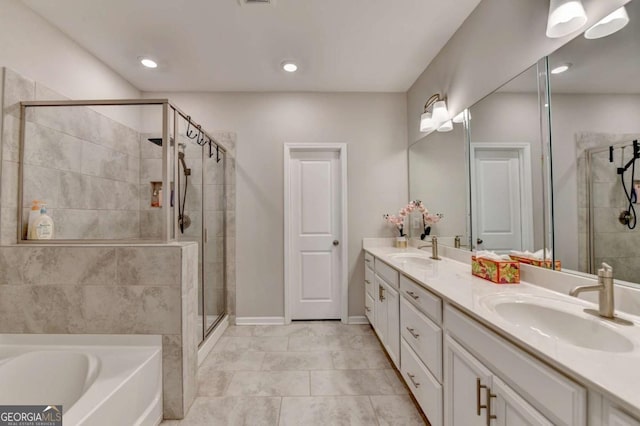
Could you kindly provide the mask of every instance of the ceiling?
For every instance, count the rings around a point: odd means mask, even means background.
[[[481,0],[272,0],[272,4],[240,4],[245,0],[23,0],[24,3],[143,91],[355,91],[404,92],[408,89]],[[152,57],[161,65],[155,70],[144,69],[136,58],[144,55]],[[280,65],[283,60],[294,60],[299,66],[298,72],[291,74],[283,72]]]
[[[588,40],[581,35],[560,48],[549,56],[549,70],[566,63],[571,63],[570,70],[556,75],[551,74],[551,93],[582,94],[640,94],[640,35],[640,0],[630,2],[626,6],[630,20],[629,24],[621,30],[607,37],[598,39]],[[536,92],[538,88],[535,65],[500,88],[499,92]]]

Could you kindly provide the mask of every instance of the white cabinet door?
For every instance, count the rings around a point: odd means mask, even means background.
[[[376,275],[375,278],[375,324],[375,330],[383,344],[387,341],[387,319],[386,298],[385,283],[380,277]]]
[[[498,426],[553,426],[553,424],[500,379],[495,376],[492,379],[491,394],[491,401],[489,405],[490,414],[496,417],[491,424]]]
[[[387,320],[386,331],[386,340],[384,343],[389,354],[396,367],[400,368],[400,333],[399,292],[387,284],[383,282],[385,299]]]
[[[474,357],[457,343],[451,336],[447,335],[445,341],[445,425],[452,426],[487,426],[486,414],[487,395],[491,386],[492,375],[489,370]]]

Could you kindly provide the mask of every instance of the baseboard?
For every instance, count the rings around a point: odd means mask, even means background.
[[[350,316],[348,320],[348,323],[351,324],[369,324],[369,322],[366,316]]]
[[[285,321],[284,317],[236,317],[235,321],[236,325],[284,325]]]
[[[225,331],[229,324],[229,319],[227,314],[221,321],[198,349],[198,365],[199,367],[206,358]]]

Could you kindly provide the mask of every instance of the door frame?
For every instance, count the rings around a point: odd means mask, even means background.
[[[292,247],[290,225],[292,215],[291,210],[291,178],[290,169],[292,152],[299,151],[317,151],[338,152],[341,163],[341,228],[339,238],[341,250],[341,281],[340,285],[341,291],[341,323],[348,323],[348,229],[347,224],[348,220],[347,189],[347,143],[284,143],[284,150],[284,324],[291,324],[291,272],[292,262],[289,261]]]
[[[521,236],[522,248],[534,247],[533,210],[533,198],[531,152],[531,147],[529,143],[523,142],[509,142],[505,143],[495,142],[470,142],[470,156],[471,198],[472,211],[474,211],[477,197],[474,181],[475,181],[476,169],[475,163],[476,155],[476,150],[492,150],[513,149],[518,150],[519,155],[520,169],[521,194],[520,201],[522,235]],[[478,227],[472,214],[472,230],[477,231]],[[471,243],[474,248],[476,246],[475,240],[479,236],[473,234]]]

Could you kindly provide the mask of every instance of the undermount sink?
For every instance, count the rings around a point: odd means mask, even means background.
[[[519,296],[515,298],[494,298],[485,300],[485,305],[500,316],[516,326],[526,328],[543,336],[556,339],[583,348],[608,352],[630,352],[634,350],[634,343],[616,330],[617,326],[605,320],[583,312],[583,306],[545,297]]]
[[[389,255],[395,261],[399,263],[403,263],[409,265],[421,267],[430,267],[433,265],[433,261],[426,256],[416,253],[397,253]]]

